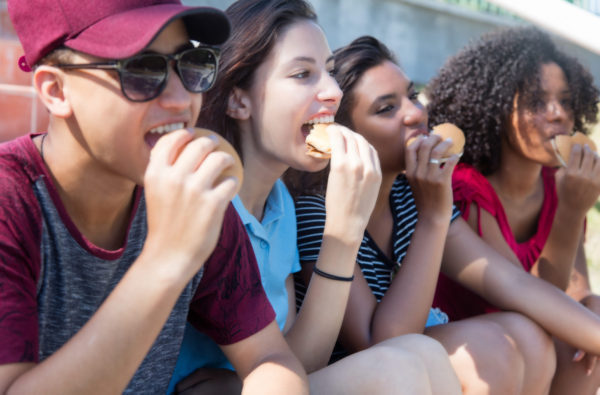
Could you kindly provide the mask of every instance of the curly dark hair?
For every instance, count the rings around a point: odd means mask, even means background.
[[[570,109],[574,118],[574,131],[586,132],[586,123],[595,123],[598,110],[598,89],[594,86],[591,74],[574,58],[567,55],[558,49],[548,34],[532,26],[507,28],[485,34],[467,46],[447,61],[436,77],[432,79],[426,90],[429,101],[428,108],[430,126],[445,122],[454,123],[464,131],[466,139],[465,149],[461,161],[472,165],[484,175],[490,174],[497,170],[500,163],[500,146],[502,135],[507,128],[513,108],[515,95],[519,93],[517,108],[534,109],[540,93],[540,69],[543,64],[554,62],[564,71],[571,93]]]

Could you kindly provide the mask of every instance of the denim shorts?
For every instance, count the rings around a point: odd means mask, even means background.
[[[447,314],[438,308],[437,307],[433,308],[434,307],[430,308],[430,309],[427,321],[425,327],[429,327],[441,324],[445,324],[449,322],[449,319]]]

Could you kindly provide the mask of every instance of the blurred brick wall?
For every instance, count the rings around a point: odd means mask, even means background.
[[[19,43],[7,13],[5,1],[0,0],[0,141],[5,141],[32,131],[41,131],[46,129],[48,121],[48,116],[44,107],[38,99],[31,85],[32,74],[21,71],[18,66],[17,61],[23,55],[23,51]]]

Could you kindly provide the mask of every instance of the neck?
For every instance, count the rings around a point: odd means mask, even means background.
[[[50,132],[44,140],[43,150],[43,159],[50,173],[62,202],[73,223],[86,238],[99,247],[107,249],[117,249],[123,244],[130,216],[133,193],[135,188],[135,183],[116,174],[108,172],[92,160],[85,153],[79,154],[81,150],[73,149],[69,142],[56,136],[59,141],[52,140],[54,136]]]
[[[382,180],[377,199],[374,207],[372,211],[367,229],[372,229],[372,227],[379,223],[380,223],[379,218],[383,217],[381,216],[391,215],[391,210],[389,200],[390,193],[395,180],[399,174],[395,173],[391,173],[385,174],[385,172],[382,176]]]
[[[500,165],[498,169],[492,174],[487,177],[490,182],[494,187],[498,194],[511,199],[520,199],[525,198],[535,192],[539,184],[542,166],[538,163],[526,158],[519,153],[511,149],[505,141],[503,141]]]
[[[254,160],[249,160],[244,162],[244,181],[239,192],[239,196],[246,209],[257,219],[261,221],[264,214],[264,208],[268,197],[277,179],[281,177],[286,169],[282,167],[279,171],[274,171],[272,167],[269,167],[258,161]]]
[[[251,137],[253,133],[245,124],[241,136],[241,144],[244,161],[244,180],[241,188],[239,192],[239,196],[244,206],[257,220],[261,221],[264,214],[264,208],[268,197],[276,181],[282,176],[289,166],[276,158],[271,156],[255,145],[255,140]]]

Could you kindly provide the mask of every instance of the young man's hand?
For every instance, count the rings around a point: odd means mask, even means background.
[[[148,213],[148,236],[144,250],[150,249],[162,265],[182,261],[180,268],[190,275],[196,273],[215,247],[219,236],[225,211],[237,188],[237,180],[229,178],[215,184],[218,177],[224,169],[235,162],[232,156],[220,151],[215,151],[217,144],[216,140],[206,137],[195,138],[191,132],[186,130],[177,130],[161,138],[153,149],[144,179],[145,194]]]

